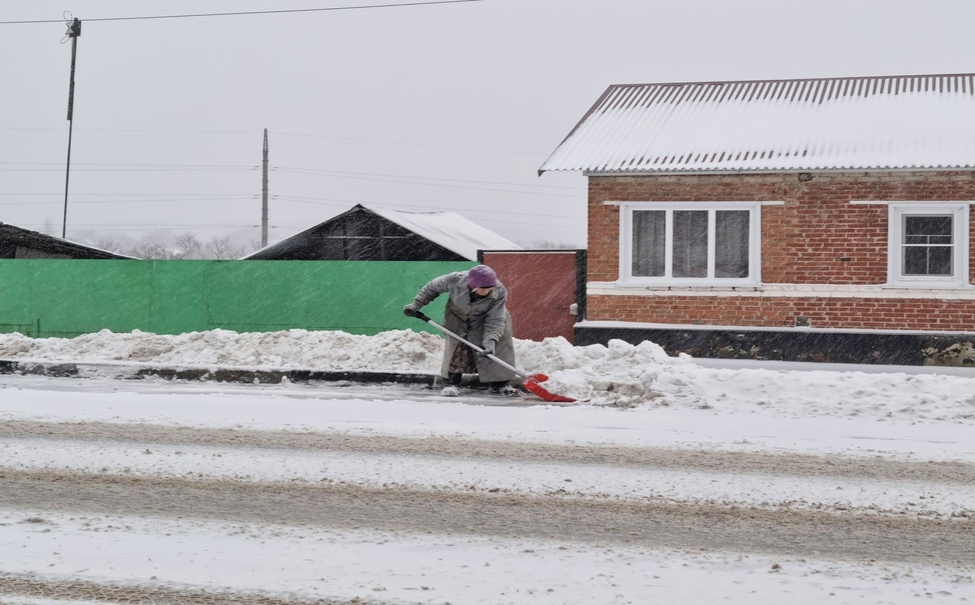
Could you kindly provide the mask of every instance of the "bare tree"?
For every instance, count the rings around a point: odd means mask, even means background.
[[[258,241],[252,239],[244,241],[239,237],[214,237],[204,244],[196,235],[189,232],[177,235],[166,232],[158,231],[144,235],[137,240],[125,236],[109,235],[92,233],[88,240],[94,246],[106,251],[142,259],[161,260],[199,259],[216,260],[238,259],[260,247]]]
[[[251,239],[244,245],[241,251],[241,257],[255,252],[261,248],[260,240],[255,239]]]
[[[220,238],[215,236],[207,244],[204,250],[204,257],[210,259],[216,260],[225,259],[235,259],[242,256],[240,248],[233,245],[228,237]]]
[[[132,250],[131,255],[145,259],[149,259],[170,260],[176,258],[172,250],[162,243],[148,242],[139,242]]]
[[[178,258],[185,259],[200,259],[204,258],[204,246],[195,235],[188,233],[175,236],[175,247],[179,252]]]
[[[121,242],[111,237],[106,236],[104,237],[100,237],[94,241],[94,246],[105,251],[120,254],[128,254],[125,250],[124,252],[125,247]]]

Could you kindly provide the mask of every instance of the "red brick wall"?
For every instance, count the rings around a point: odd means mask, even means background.
[[[734,326],[794,327],[798,316],[808,317],[812,328],[959,331],[975,331],[975,302],[928,299],[885,299],[871,298],[680,296],[598,296],[589,295],[587,319],[676,324]]]
[[[766,284],[877,285],[887,282],[887,205],[851,205],[850,200],[917,201],[975,200],[975,174],[956,172],[887,173],[811,173],[811,180],[801,181],[798,174],[589,177],[589,219],[588,282],[613,282],[619,278],[619,207],[605,205],[604,201],[780,201],[785,205],[769,205],[762,208],[762,281]],[[588,296],[588,319],[715,325],[769,326],[794,326],[796,316],[808,316],[813,327],[963,330],[975,329],[975,302],[916,299],[759,297],[683,296],[677,293],[672,297],[650,296]],[[975,228],[971,228],[970,240],[975,241]],[[975,260],[969,268],[975,272]]]

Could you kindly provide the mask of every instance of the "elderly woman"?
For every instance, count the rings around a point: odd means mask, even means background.
[[[507,291],[493,270],[485,265],[479,265],[465,272],[455,272],[437,277],[422,287],[412,303],[404,307],[404,314],[412,316],[442,293],[448,293],[443,324],[445,328],[475,344],[511,365],[515,365],[511,317],[506,308]],[[507,383],[517,377],[512,373],[483,354],[476,354],[469,346],[447,337],[441,375],[446,378],[445,395],[458,395],[464,373],[477,374],[480,382],[486,384],[492,392],[505,395],[514,395],[519,392]]]

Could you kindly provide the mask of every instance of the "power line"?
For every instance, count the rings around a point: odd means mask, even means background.
[[[223,228],[246,227],[255,226],[248,224],[244,225],[238,224],[226,224],[204,225],[175,225],[161,224],[157,225],[153,224],[113,224],[109,227],[131,227],[154,228],[177,228],[182,227],[209,228]],[[79,223],[74,227],[99,227],[105,223]]]
[[[396,145],[481,152],[530,155],[537,156],[548,156],[551,152],[498,149],[411,142],[407,141],[397,141],[325,135],[293,133],[274,131],[269,130],[270,135],[337,140],[384,145]],[[129,129],[107,128],[78,128],[79,132],[153,133],[158,134],[234,134],[255,135],[257,131],[245,130],[186,130],[164,129]],[[0,130],[17,131],[47,131],[63,133],[65,129],[57,128],[15,127],[6,127],[0,126]]]
[[[465,183],[501,185],[547,189],[564,189],[578,192],[582,189],[578,187],[529,184],[506,182],[485,181],[447,178],[376,173],[368,173],[349,171],[287,167],[274,166],[271,170],[280,171],[291,171],[303,174],[320,174],[324,176],[340,176],[351,175],[400,179],[411,179]]]
[[[220,165],[198,164],[148,164],[126,163],[75,163],[74,166],[101,166],[124,167],[145,167],[190,168],[231,169],[256,169],[257,165]],[[61,164],[54,162],[12,162],[0,161],[0,165],[13,165],[36,166],[55,165],[60,166]]]
[[[257,131],[249,130],[187,130],[165,129],[133,129],[111,128],[79,128],[78,131],[93,132],[111,132],[134,133],[156,133],[165,134],[169,133],[186,134],[239,134],[254,135]],[[67,129],[59,128],[17,127],[0,127],[0,130],[21,131],[49,131],[62,133]]]
[[[81,224],[74,225],[68,231],[68,235],[77,237],[77,232],[94,232],[98,233],[105,232],[150,231],[169,229],[176,229],[188,231],[218,229],[242,229],[260,227],[256,225],[207,225],[203,226],[185,225],[161,225],[157,226],[129,225],[112,225],[108,226],[100,224]],[[44,228],[48,226],[40,223],[21,223],[17,225],[27,229],[34,228]],[[294,229],[290,226],[275,226],[274,229]]]
[[[179,171],[202,172],[229,171],[255,171],[258,167],[224,168],[147,168],[75,168],[74,172],[170,172]],[[5,169],[0,168],[0,172],[34,173],[37,172],[63,172],[56,168]]]
[[[460,146],[453,146],[419,143],[354,138],[350,137],[343,137],[324,135],[318,135],[278,132],[272,132],[276,135],[313,138],[320,138],[347,141],[362,142],[389,145],[406,145],[424,147],[451,149],[470,151],[479,151],[499,153],[507,153],[542,156],[546,156],[550,153],[515,150],[489,149],[485,148],[476,148]]]
[[[440,186],[439,182],[522,187],[537,190],[564,190],[576,192],[575,195],[551,193],[542,193],[538,195],[561,195],[565,197],[577,197],[583,188],[578,187],[546,185],[526,183],[504,182],[438,177],[318,169],[274,166],[271,170],[277,172],[319,176],[332,176],[342,178],[357,178],[363,180],[374,180],[380,182],[401,182],[409,184]],[[81,163],[74,166],[95,167],[78,169],[87,172],[175,171],[257,171],[258,165],[206,165],[178,164],[123,164],[101,163]],[[52,162],[0,162],[0,166],[32,166],[61,165]],[[0,172],[41,172],[58,171],[58,169],[34,168],[20,168],[14,169],[0,168]],[[466,187],[470,189],[503,192],[523,193],[534,195],[534,191],[514,191],[499,189],[475,187]],[[436,181],[428,183],[416,181]],[[405,181],[396,179],[410,179]]]
[[[465,214],[480,214],[497,215],[498,211],[490,210],[482,210],[462,208],[445,208],[437,206],[391,203],[387,202],[376,206],[402,208],[421,209],[432,212],[461,212]],[[312,198],[297,196],[278,195],[277,200],[315,205],[336,206],[346,206],[347,204],[368,203],[359,201],[328,198]],[[545,213],[532,213],[518,212],[508,214],[516,214],[520,217],[540,217],[548,219],[584,220],[585,216],[573,216],[561,214]],[[477,219],[489,222],[496,222],[504,224],[511,224],[510,219],[503,220]],[[571,228],[576,229],[581,227],[555,225],[559,228]]]
[[[380,182],[405,184],[438,187],[473,190],[540,196],[550,196],[576,198],[585,197],[581,194],[574,195],[559,193],[552,193],[520,191],[505,189],[498,189],[434,183],[428,183],[405,180],[399,180],[395,178],[377,178],[366,176],[355,176],[352,174],[323,174],[317,171],[309,171],[285,169],[278,169],[277,172],[281,172],[293,174],[302,174],[312,176],[322,176]],[[399,177],[402,178],[424,178],[422,177]]]
[[[260,226],[253,224],[227,224],[205,225],[196,225],[162,224],[158,225],[146,224],[117,224],[107,225],[103,223],[82,223],[72,226],[72,230],[76,231],[80,228],[89,228],[86,230],[112,231],[125,230],[129,229],[136,230],[175,229],[202,229],[225,228],[254,228]],[[37,225],[37,223],[28,223],[26,224]]]
[[[73,202],[79,205],[106,204],[150,204],[163,202],[170,203],[197,202],[223,202],[239,200],[251,201],[257,198],[255,195],[248,197],[221,197],[217,198],[209,197],[190,197],[175,199],[160,198],[135,200],[127,199],[103,200],[82,200]],[[32,202],[0,202],[0,206],[35,206],[56,204],[60,201],[36,201]]]
[[[250,202],[257,199],[256,195],[248,196],[214,198],[210,197],[193,197],[178,199],[154,199],[132,200],[128,199],[110,200],[79,200],[74,203],[80,205],[111,204],[123,204],[127,205],[138,204],[197,202],[218,202],[239,201]],[[330,198],[311,198],[299,196],[275,195],[271,198],[276,201],[332,207],[347,207],[351,204],[364,203],[360,201]],[[455,211],[459,210],[465,213],[496,215],[497,211],[469,209],[445,209],[441,207],[419,205],[383,203],[385,207],[393,206],[403,208],[422,209],[426,211]],[[518,217],[540,217],[548,219],[582,220],[584,217],[561,214],[516,212]],[[58,201],[39,201],[30,203],[20,202],[0,202],[0,206],[37,206],[58,204]],[[492,222],[509,224],[510,220],[477,219]],[[580,228],[572,226],[552,225],[559,228]]]
[[[186,18],[236,16],[318,12],[354,10],[411,7],[463,3],[480,2],[485,0],[432,0],[397,4],[397,3],[354,6],[346,6],[319,8],[269,10],[259,11],[250,11],[214,13],[180,14],[146,16],[124,17],[89,18],[84,19],[85,22],[100,22]],[[57,23],[64,23],[64,19],[55,20],[0,21],[0,25],[11,25]]]
[[[248,193],[78,193],[72,195],[79,196],[126,196],[130,197],[143,196],[164,196],[168,197],[177,196],[186,196],[232,198],[251,198],[256,199],[256,194]],[[62,195],[59,193],[16,193],[0,192],[0,196],[17,196],[21,197],[28,196],[47,196]]]

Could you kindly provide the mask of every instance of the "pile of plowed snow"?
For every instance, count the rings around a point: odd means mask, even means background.
[[[515,340],[517,366],[529,373],[547,373],[546,390],[596,405],[636,406],[688,406],[703,409],[778,409],[789,415],[844,415],[889,418],[895,415],[965,422],[975,421],[975,377],[927,374],[802,371],[703,368],[687,356],[669,357],[660,346],[648,341],[635,346],[616,339],[605,345],[576,347],[561,337],[539,341]],[[184,366],[436,373],[440,370],[444,339],[436,334],[407,330],[387,331],[371,337],[336,331],[293,330],[244,334],[222,329],[168,336],[141,332],[116,333],[105,330],[72,338],[30,338],[18,333],[0,335],[0,359],[89,363],[102,362]]]

